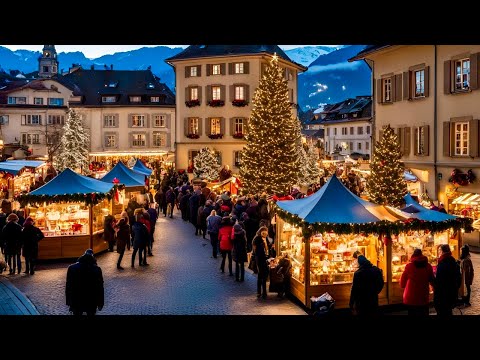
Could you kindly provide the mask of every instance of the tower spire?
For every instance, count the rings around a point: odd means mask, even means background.
[[[58,73],[58,63],[56,50],[54,45],[44,45],[42,52],[42,56],[39,59],[39,77],[44,78],[50,78]]]

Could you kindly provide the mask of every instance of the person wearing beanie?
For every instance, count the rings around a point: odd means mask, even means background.
[[[268,228],[262,225],[259,229],[252,243],[253,247],[253,252],[257,266],[257,297],[265,299],[267,298],[267,293],[266,284],[268,273],[268,267],[267,263],[268,253],[268,246],[267,242],[268,232]]]
[[[461,247],[460,264],[461,272],[462,276],[463,290],[462,297],[465,307],[471,306],[470,301],[471,290],[471,286],[473,282],[474,274],[474,270],[472,262],[470,256],[469,246],[466,244]]]
[[[25,274],[34,275],[35,271],[35,266],[38,256],[38,242],[44,238],[44,235],[42,231],[34,225],[34,221],[30,216],[25,219],[23,230],[22,231],[23,255],[25,259],[25,268],[26,266]]]
[[[21,272],[21,265],[22,233],[22,227],[18,223],[19,218],[16,214],[12,213],[8,215],[6,224],[2,230],[2,237],[5,242],[5,257],[10,269],[9,275],[14,275],[17,269],[19,275]]]
[[[408,308],[408,314],[415,316],[429,316],[429,285],[434,286],[434,279],[433,268],[428,262],[428,258],[423,255],[421,249],[415,249],[409,262],[406,266],[400,280],[400,286],[405,289],[403,295],[403,302]]]
[[[244,280],[245,269],[244,264],[247,260],[247,243],[246,236],[245,232],[240,224],[235,224],[233,227],[233,259],[235,262],[235,281],[239,282],[243,282]]]
[[[358,255],[357,259],[359,266],[358,270],[354,274],[350,297],[350,308],[356,315],[363,316],[375,316],[378,312],[378,295],[381,291],[383,289],[384,283],[382,271],[371,263],[364,255]]]
[[[458,291],[461,284],[462,278],[460,266],[452,255],[450,248],[448,244],[443,244],[438,249],[438,255],[439,255],[437,268],[436,272],[434,292],[434,305],[438,316],[449,316],[453,315],[452,310],[456,305],[458,296]]]

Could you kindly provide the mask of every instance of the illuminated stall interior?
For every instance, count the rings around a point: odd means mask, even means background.
[[[35,178],[41,176],[45,179],[46,163],[47,162],[35,160],[8,160],[4,162],[0,162],[0,199],[11,199],[19,195],[19,194],[29,192],[35,181]]]

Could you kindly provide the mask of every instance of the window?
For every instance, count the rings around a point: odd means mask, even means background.
[[[22,133],[22,144],[28,145],[35,144],[40,144],[40,135],[38,134],[28,134],[24,133],[23,135]]]
[[[133,138],[132,145],[133,146],[143,147],[146,146],[146,135],[144,134],[133,134]]]
[[[366,134],[370,134],[370,126],[367,126],[366,129]]]
[[[102,96],[102,102],[105,103],[112,103],[116,102],[116,96]]]
[[[212,66],[212,75],[220,75],[221,73],[221,65],[219,64],[215,64],[213,65]]]
[[[455,90],[468,90],[470,86],[470,60],[468,57],[467,59],[463,59],[455,61]]]
[[[191,66],[190,69],[190,77],[196,77],[198,76],[197,67],[195,66]]]
[[[40,115],[22,115],[21,118],[21,124],[24,125],[40,125],[41,123],[42,116]]]
[[[425,95],[425,69],[421,69],[421,70],[414,71],[415,85],[414,98],[420,97],[424,97]]]
[[[152,83],[148,83],[146,86],[147,89],[154,89],[155,87],[156,86]]]
[[[234,164],[236,167],[240,167],[241,165],[241,151],[235,151],[234,154]]]
[[[34,104],[37,105],[43,105],[43,98],[39,98],[35,97],[34,100]]]
[[[245,90],[244,86],[235,86],[234,100],[245,100]]]
[[[159,103],[160,101],[160,97],[158,96],[154,96],[150,97],[150,102],[155,103]]]
[[[349,145],[350,150],[351,150],[355,149],[353,147],[353,142],[350,142]]]
[[[0,125],[4,125],[8,124],[9,120],[9,115],[0,115]]]
[[[212,86],[212,100],[221,100],[221,87],[219,86]]]
[[[210,121],[210,135],[216,135],[221,134],[221,119],[219,118],[211,118]]]
[[[354,135],[354,127],[350,127],[350,135]]]
[[[64,125],[64,116],[62,115],[48,115],[47,124],[52,125]]]
[[[8,104],[26,104],[26,97],[8,97]]]
[[[110,81],[109,83],[105,85],[105,87],[114,88],[116,88],[118,85],[118,81]]]
[[[334,136],[338,135],[337,134],[337,128],[334,128]]]
[[[116,147],[116,136],[114,135],[106,135],[105,138],[105,147],[109,148],[113,148]]]
[[[327,128],[327,132],[326,130],[327,133],[327,136],[330,136],[330,128]]]
[[[64,104],[64,99],[62,98],[48,98],[48,105],[55,106],[63,106]]]
[[[364,127],[360,126],[358,127],[357,128],[357,134],[359,135],[363,135],[363,128]]]
[[[365,149],[368,150],[369,150],[370,145],[369,142],[366,142],[365,145]]]
[[[234,66],[234,73],[237,74],[244,74],[244,63],[235,63]]]
[[[153,146],[158,147],[165,147],[166,145],[166,133],[153,133]]]
[[[360,141],[357,145],[357,149],[360,150],[362,150],[362,144]]]
[[[190,100],[199,100],[198,95],[198,89],[197,87],[193,87],[191,88],[190,89]]]
[[[104,127],[116,127],[116,119],[115,115],[104,115]]]
[[[132,115],[132,127],[145,127],[145,115]]]
[[[166,115],[154,114],[153,117],[154,127],[166,127]]]
[[[188,123],[188,134],[195,135],[199,135],[199,118],[189,118]]]
[[[392,78],[386,78],[382,79],[383,98],[383,102],[392,102]]]
[[[242,118],[235,118],[234,121],[234,134],[245,134],[244,129],[244,119]]]
[[[347,127],[342,127],[341,131],[342,129],[342,135],[347,135],[348,134],[347,131]]]
[[[358,116],[358,113],[352,113],[352,117],[355,118],[359,117]]]
[[[46,135],[46,139],[47,145],[50,145],[59,144],[60,138],[60,134],[58,133],[51,133],[53,134],[48,134]]]
[[[130,102],[135,103],[140,103],[141,101],[141,96],[130,96]]]
[[[429,127],[428,125],[426,126],[421,126],[417,128],[415,128],[414,137],[414,155],[428,155],[428,146],[429,148],[428,141],[428,135]],[[467,124],[467,143],[468,141],[468,122]],[[467,146],[468,148],[468,143]]]
[[[348,116],[348,114],[342,114],[341,117],[342,119],[346,119]]]
[[[456,122],[455,125],[455,141],[454,154],[458,156],[459,155],[469,155],[469,122]]]
[[[43,72],[49,72],[49,66],[43,66]]]

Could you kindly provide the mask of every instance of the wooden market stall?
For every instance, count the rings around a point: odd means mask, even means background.
[[[39,259],[75,258],[81,256],[89,247],[96,253],[106,250],[108,245],[103,238],[103,226],[105,216],[111,213],[111,203],[113,184],[106,183],[78,174],[67,168],[49,182],[37,189],[25,195],[19,195],[18,200],[25,205],[27,215],[33,218],[37,227],[43,231],[45,238],[39,242]]]
[[[306,198],[287,201],[276,202],[277,218],[277,228],[276,247],[280,254],[288,254],[292,260],[293,271],[290,292],[309,308],[310,298],[327,292],[335,299],[337,308],[346,308],[349,304],[350,292],[354,273],[358,266],[353,257],[355,251],[360,251],[375,265],[382,269],[386,285],[379,295],[379,304],[383,305],[403,302],[399,292],[398,279],[393,280],[401,270],[401,261],[393,258],[394,254],[399,257],[403,255],[402,261],[409,260],[414,247],[428,248],[419,241],[420,235],[424,235],[428,245],[434,247],[435,241],[430,239],[429,232],[444,231],[453,228],[458,231],[454,235],[447,232],[447,238],[438,237],[438,241],[455,245],[455,251],[460,245],[459,230],[466,222],[449,219],[440,222],[419,220],[418,213],[414,214],[368,202],[352,193],[334,176],[317,192]],[[399,245],[403,245],[404,254],[399,254],[402,250]],[[450,234],[455,240],[450,241]]]
[[[233,176],[223,181],[210,183],[207,186],[212,189],[215,193],[220,194],[224,192],[225,191],[229,191],[231,195],[235,195],[238,194],[239,190],[242,186],[240,180],[236,177]]]
[[[45,177],[44,171],[45,173],[46,162],[35,160],[8,160],[0,163],[0,199],[12,199],[22,193],[29,192],[31,187],[35,181],[35,176],[40,176]]]

